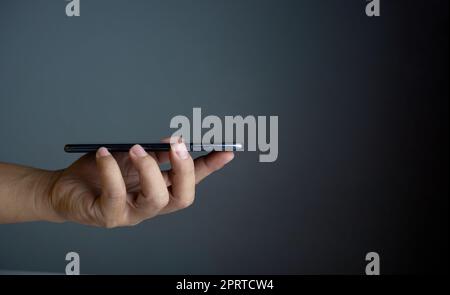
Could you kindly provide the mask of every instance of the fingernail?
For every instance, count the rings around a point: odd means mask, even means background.
[[[172,146],[179,158],[181,158],[183,160],[187,159],[189,157],[189,153],[188,152],[185,144],[183,143],[176,143]]]
[[[107,148],[103,147],[99,148],[96,155],[98,158],[107,156],[111,155]]]
[[[139,145],[137,144],[135,145],[130,149],[131,153],[138,157],[143,157],[147,155],[147,152]]]

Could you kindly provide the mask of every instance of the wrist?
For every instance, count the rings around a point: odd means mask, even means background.
[[[64,170],[51,171],[41,170],[37,170],[35,178],[35,186],[33,192],[34,210],[34,214],[36,219],[41,221],[62,222],[65,220],[58,214],[53,205],[52,198],[56,182],[57,182]]]
[[[0,223],[9,223],[33,221],[48,221],[59,222],[64,221],[53,208],[51,200],[52,192],[58,179],[63,171],[48,171],[14,164],[0,163]]]

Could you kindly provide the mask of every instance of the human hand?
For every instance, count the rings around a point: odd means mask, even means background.
[[[110,154],[106,148],[100,148],[96,154],[86,154],[66,169],[58,171],[49,193],[47,203],[59,220],[53,221],[72,221],[84,224],[110,228],[137,224],[144,220],[163,214],[170,213],[188,207],[194,201],[196,185],[210,174],[219,169],[232,160],[234,156],[233,152],[213,152],[205,156],[193,160],[186,148],[185,144],[181,142],[175,142],[169,152],[148,153],[138,145],[133,146],[128,153],[118,153]],[[168,161],[171,163],[171,171],[161,171],[158,165]]]

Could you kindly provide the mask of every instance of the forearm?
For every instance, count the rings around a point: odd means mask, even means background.
[[[10,223],[32,221],[61,221],[59,217],[53,210],[51,205],[50,196],[53,184],[58,176],[58,172],[49,171],[11,164],[0,163],[0,223]]]

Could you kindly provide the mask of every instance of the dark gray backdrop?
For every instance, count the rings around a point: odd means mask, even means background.
[[[365,1],[319,1],[215,0],[169,1],[81,0],[81,17],[67,18],[64,11],[67,2],[60,0],[2,0],[0,4],[0,160],[55,170],[69,165],[77,157],[63,153],[63,144],[70,142],[120,142],[156,140],[173,132],[169,128],[170,119],[177,114],[191,115],[193,107],[201,107],[205,115],[279,115],[279,159],[274,163],[258,163],[257,153],[239,153],[231,164],[199,186],[195,205],[181,212],[153,219],[135,227],[107,230],[72,224],[32,223],[0,226],[0,269],[57,272],[64,272],[66,252],[75,250],[81,255],[81,273],[204,274],[223,274],[364,273],[366,252],[373,251],[380,253],[383,273],[429,272],[444,269],[448,256],[448,1],[382,1],[382,17],[369,19],[364,13]]]

